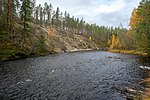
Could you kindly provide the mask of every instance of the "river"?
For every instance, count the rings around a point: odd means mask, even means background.
[[[126,89],[132,89],[138,91],[142,91],[143,87],[139,82],[148,76],[148,70],[143,69],[138,66],[146,66],[150,65],[150,62],[141,61],[141,57],[134,55],[121,54],[102,51],[89,51],[87,52],[61,53],[49,55],[49,56],[29,58],[17,60],[0,62],[0,99],[5,100],[126,100],[130,94]]]

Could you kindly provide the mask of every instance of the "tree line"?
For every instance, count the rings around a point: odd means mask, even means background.
[[[150,56],[150,0],[141,0],[138,7],[134,9],[131,16],[129,26],[130,24],[130,28],[128,32],[128,33],[131,37],[132,35],[131,40],[135,41],[131,44],[134,45],[134,49],[148,53]]]
[[[31,34],[31,24],[34,24],[42,26],[47,26],[54,27],[61,30],[68,31],[86,36],[87,38],[91,37],[91,39],[97,43],[102,44],[103,47],[107,46],[107,42],[108,40],[111,36],[113,34],[117,35],[120,30],[123,31],[126,29],[121,30],[121,28],[115,28],[111,27],[99,26],[95,24],[90,24],[83,20],[85,19],[81,18],[83,19],[76,18],[65,11],[64,13],[60,11],[59,6],[55,11],[51,3],[48,4],[46,1],[43,6],[40,3],[37,7],[36,4],[36,0],[0,0],[0,19],[1,23],[0,30],[4,35],[5,33],[11,36],[13,36],[17,31],[16,27],[18,23],[19,24],[23,26],[23,27],[20,33],[21,33],[22,37],[22,42],[23,44],[27,35]]]
[[[25,44],[26,40],[29,36],[33,35],[34,28],[33,26],[37,25],[41,27],[52,27],[58,30],[66,31],[69,32],[73,34],[79,34],[84,36],[85,37],[89,38],[89,40],[93,41],[98,44],[101,48],[105,48],[107,47],[111,49],[123,49],[130,50],[134,49],[138,50],[142,50],[149,53],[150,51],[150,32],[150,19],[149,15],[150,9],[150,5],[149,0],[142,0],[139,5],[138,8],[135,8],[132,13],[129,25],[130,25],[130,29],[123,28],[121,24],[117,27],[112,27],[100,26],[95,24],[91,24],[87,23],[84,19],[76,18],[75,16],[71,16],[67,11],[63,12],[62,13],[58,6],[57,9],[54,9],[53,5],[50,3],[45,2],[44,5],[39,4],[37,7],[36,3],[36,0],[0,0],[0,38],[7,37],[11,40],[14,40],[15,36],[18,35],[20,36],[19,39],[21,45]]]

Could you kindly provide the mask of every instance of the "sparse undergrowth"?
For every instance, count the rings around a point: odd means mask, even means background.
[[[20,45],[15,45],[15,44],[9,41],[1,41],[0,46],[1,47],[0,50],[0,61],[11,59],[14,59],[20,57],[18,56],[22,56],[26,54],[24,50],[20,50],[22,49],[18,46]]]

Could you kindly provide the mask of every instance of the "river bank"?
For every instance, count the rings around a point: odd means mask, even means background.
[[[8,38],[1,38],[0,41],[0,61],[10,60],[23,58],[39,56],[43,56],[55,53],[66,52],[80,51],[93,50],[99,50],[99,46],[94,42],[90,40],[86,37],[83,35],[74,33],[67,31],[63,31],[59,29],[51,27],[43,27],[36,25],[32,26],[35,28],[35,33],[31,33],[30,32],[31,36],[27,37],[26,41],[23,46],[23,49],[21,44],[17,38],[13,39],[15,40],[11,40]]]
[[[148,75],[149,78],[145,78],[144,80],[139,83],[140,84],[145,84],[145,86],[146,86],[144,90],[140,95],[142,96],[142,100],[150,100],[150,77],[149,77],[150,75]],[[140,55],[144,57],[147,57],[148,56],[148,54],[140,51],[132,50],[108,50],[109,52],[118,53],[127,54]],[[143,58],[142,61],[143,63]],[[149,65],[148,67],[150,67]],[[147,59],[148,59],[149,58],[147,58]],[[144,62],[145,62],[145,61],[144,60]],[[148,60],[148,62],[149,62],[149,61]],[[135,98],[135,100],[136,100],[136,99]]]
[[[47,56],[53,54],[64,53],[69,52],[67,53],[72,52],[80,52],[93,51],[98,51],[94,49],[73,49],[75,50],[70,50],[58,51],[48,52],[35,54],[31,53],[33,54],[27,54],[27,55],[23,53],[24,54],[18,54],[14,56],[4,57],[2,57],[4,58],[0,60],[0,62],[6,61],[10,61],[22,59],[29,58],[37,57],[41,57],[44,56],[42,57]]]
[[[144,79],[141,83],[140,81],[140,84],[145,84],[145,86],[146,86],[144,91],[142,95],[142,100],[150,100],[150,78],[148,78]]]
[[[116,53],[129,54],[137,55],[148,56],[148,54],[141,51],[131,50],[117,50],[113,49],[115,50],[107,50],[110,52]]]

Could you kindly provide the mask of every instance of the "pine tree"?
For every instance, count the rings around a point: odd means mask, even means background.
[[[25,41],[26,36],[28,36],[30,32],[30,24],[32,11],[31,2],[30,0],[21,0],[22,4],[21,7],[20,16],[21,14],[21,19],[23,27],[22,38],[22,47]]]
[[[42,27],[43,23],[43,7],[42,9],[41,5],[39,5],[40,13],[40,24]]]
[[[36,23],[36,6],[35,8],[36,4],[36,1],[35,0],[31,0],[32,13],[32,22],[35,23]]]
[[[77,18],[76,21],[76,33],[79,33],[79,18]]]
[[[0,8],[1,9],[1,14],[0,15],[2,15],[3,16],[3,24],[5,28],[9,34],[9,35],[12,35],[13,32],[13,14],[14,14],[14,9],[17,9],[14,7],[14,4],[16,0],[5,0],[2,2],[2,1],[0,1],[2,3],[1,6],[2,8]],[[2,7],[2,4],[3,4],[3,7]],[[2,8],[3,8],[3,11],[2,11]],[[10,30],[8,31],[8,30]]]
[[[12,12],[12,8],[13,0],[8,0],[9,5],[8,8],[9,8],[8,11],[8,16],[9,26],[10,32],[9,30],[10,34],[11,36],[12,34],[13,29],[12,26],[13,28],[12,23],[12,16],[13,18]]]
[[[51,23],[52,12],[53,8],[51,4],[48,6],[47,13],[47,22],[50,23]]]
[[[46,18],[48,7],[48,5],[45,1],[43,11],[44,23],[46,23]]]
[[[56,20],[56,27],[58,28],[60,25],[59,16],[60,18],[59,14],[60,16],[60,12],[59,7],[57,7],[55,16]]]
[[[65,10],[64,16],[63,29],[66,30],[67,24],[67,12]]]
[[[18,11],[20,8],[20,4],[19,0],[11,0],[13,1],[12,4],[12,8],[13,16],[13,20],[17,20],[19,16],[18,15],[17,9]]]
[[[55,12],[54,10],[52,14],[51,25],[54,26],[55,25],[55,21],[54,23],[55,18],[56,14],[55,16]]]
[[[64,26],[62,25],[64,24],[63,13],[61,11],[60,18],[60,29],[63,29]]]
[[[66,20],[66,24],[67,30],[70,30],[70,14],[68,12]]]
[[[80,34],[84,33],[83,32],[83,17],[80,21],[80,27],[79,25],[80,29]]]
[[[38,5],[35,9],[35,16],[36,24],[40,23],[37,21],[39,21],[38,16],[39,18],[39,7]]]

